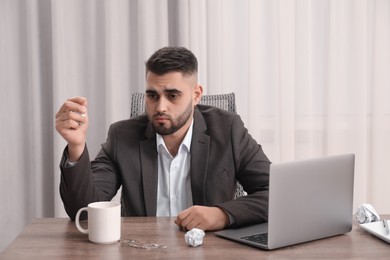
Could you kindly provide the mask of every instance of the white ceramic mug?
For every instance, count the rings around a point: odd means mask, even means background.
[[[96,202],[88,204],[88,207],[80,208],[76,215],[75,221],[77,229],[81,232],[89,235],[89,239],[91,242],[105,244],[114,243],[120,240],[121,232],[121,204],[117,202],[104,201],[102,202]],[[88,229],[82,228],[79,221],[80,215],[84,211],[88,211]]]

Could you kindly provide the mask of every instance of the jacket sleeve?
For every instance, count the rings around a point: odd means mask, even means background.
[[[120,186],[120,183],[118,173],[109,153],[113,140],[109,131],[109,136],[104,146],[109,149],[102,148],[92,163],[91,163],[87,147],[87,145],[80,159],[75,165],[68,167],[66,166],[67,154],[67,148],[65,148],[60,165],[61,174],[60,187],[60,194],[66,211],[69,217],[74,220],[78,210],[83,207],[85,207],[90,203],[98,201],[107,201],[112,199],[115,195]],[[85,214],[81,216],[85,219]]]
[[[268,203],[269,175],[270,161],[263,151],[261,146],[254,140],[248,132],[239,116],[236,116],[232,124],[231,135],[231,141],[234,159],[235,163],[236,179],[240,182],[244,189],[249,195],[242,197],[219,204],[217,206],[224,209],[233,217],[234,221],[233,226],[239,226],[263,222],[267,222],[268,218]]]

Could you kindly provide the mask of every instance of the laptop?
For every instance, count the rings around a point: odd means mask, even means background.
[[[271,164],[270,169],[269,198],[268,223],[265,223],[233,229],[226,229],[214,233],[218,236],[263,249],[269,250],[346,233],[352,231],[353,207],[354,167],[355,158],[354,154],[339,155],[282,163]]]

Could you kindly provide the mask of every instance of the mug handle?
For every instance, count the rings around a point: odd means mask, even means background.
[[[80,215],[83,211],[88,211],[88,207],[84,207],[80,209],[79,209],[77,213],[75,218],[77,230],[78,229],[81,233],[88,234],[89,230],[88,228],[86,229],[82,228],[79,221]]]

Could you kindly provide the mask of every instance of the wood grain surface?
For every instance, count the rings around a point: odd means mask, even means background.
[[[70,259],[74,260],[81,259],[206,259],[390,259],[390,244],[376,238],[359,228],[355,220],[352,232],[342,235],[269,251],[258,249],[217,237],[211,232],[207,232],[202,246],[192,247],[187,245],[184,238],[185,232],[178,229],[172,218],[160,217],[132,217],[122,219],[122,230],[121,241],[107,245],[95,244],[88,241],[88,236],[79,232],[76,228],[74,222],[64,218],[49,218],[37,219],[30,223],[25,229],[0,255],[0,259]],[[159,244],[159,248],[148,249],[131,246],[125,241],[135,240],[139,243]],[[88,225],[84,221],[83,225]]]

